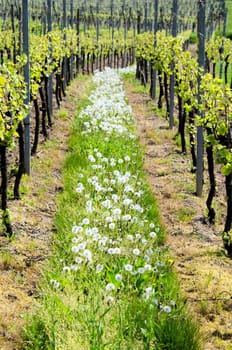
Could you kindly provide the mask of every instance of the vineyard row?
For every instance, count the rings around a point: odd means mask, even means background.
[[[175,79],[175,93],[178,112],[178,133],[181,139],[181,150],[184,155],[187,151],[186,134],[189,138],[190,151],[192,158],[192,172],[196,172],[198,164],[197,160],[198,144],[197,136],[200,129],[203,133],[209,181],[209,190],[206,202],[209,223],[214,225],[216,214],[213,204],[216,193],[215,163],[220,164],[225,181],[225,186],[227,210],[223,233],[222,234],[224,245],[228,255],[232,254],[232,154],[232,94],[228,71],[231,64],[232,43],[230,39],[213,37],[206,43],[205,62],[205,67],[200,67],[197,56],[190,53],[186,46],[186,38],[182,36],[175,37],[167,36],[163,33],[157,33],[155,49],[153,43],[153,34],[145,33],[138,37],[136,50],[137,66],[137,77],[144,84],[151,81],[151,96],[154,89],[154,72],[158,75],[159,86],[158,107],[162,108],[165,102],[167,118],[170,118],[170,83],[173,75]]]
[[[216,190],[216,184],[214,172],[214,161],[222,163],[222,172],[225,178],[227,201],[227,216],[224,229],[223,237],[226,250],[231,254],[232,198],[231,111],[232,93],[228,81],[228,68],[231,63],[231,43],[229,39],[221,38],[213,38],[208,41],[206,50],[208,75],[199,69],[197,60],[186,48],[186,43],[191,33],[187,32],[175,38],[167,35],[163,32],[158,32],[156,36],[156,46],[153,33],[138,34],[135,38],[133,30],[127,32],[126,38],[123,30],[115,32],[113,42],[107,30],[103,31],[97,41],[95,30],[84,34],[71,29],[67,29],[63,31],[55,30],[41,37],[31,35],[30,52],[30,74],[31,100],[34,106],[35,116],[35,129],[31,152],[35,155],[38,143],[41,123],[42,133],[46,139],[48,135],[48,130],[53,124],[51,109],[51,82],[54,82],[54,92],[58,107],[65,92],[66,85],[79,73],[89,73],[97,69],[103,70],[105,66],[117,67],[132,64],[136,54],[137,62],[137,77],[145,83],[149,80],[148,76],[151,71],[151,92],[153,83],[154,72],[158,73],[159,85],[158,107],[162,107],[165,100],[168,115],[170,108],[170,78],[175,72],[175,92],[178,99],[179,116],[178,114],[179,125],[178,130],[181,136],[182,152],[186,154],[186,129],[189,135],[193,167],[195,171],[197,164],[195,135],[198,128],[203,127],[205,134],[205,145],[207,157],[210,182],[210,189],[207,201],[209,223],[215,222],[215,211],[212,205]],[[7,152],[14,144],[17,136],[20,145],[18,167],[15,178],[14,197],[19,199],[19,186],[21,177],[24,172],[24,121],[29,109],[24,105],[26,88],[22,74],[26,59],[25,55],[21,55],[14,58],[14,54],[17,50],[14,39],[15,33],[9,31],[2,34],[0,50],[1,65],[0,88],[1,118],[0,122],[1,150],[2,204],[3,218],[8,234],[12,234],[7,204],[7,187],[8,177],[6,156]],[[221,61],[220,76],[224,73],[225,83],[216,76],[216,63]],[[199,90],[198,86],[199,76],[201,76],[201,102],[198,97]]]

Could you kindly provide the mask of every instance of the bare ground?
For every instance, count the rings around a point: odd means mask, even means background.
[[[195,176],[190,172],[191,164],[189,155],[183,156],[179,151],[179,147],[174,140],[176,129],[168,130],[168,121],[164,118],[158,117],[154,111],[154,102],[150,100],[147,94],[137,92],[133,85],[127,82],[125,86],[129,103],[132,107],[136,122],[138,135],[144,148],[144,162],[148,180],[158,201],[162,220],[167,232],[167,244],[175,261],[174,267],[179,277],[180,285],[189,308],[201,325],[201,331],[205,341],[203,346],[204,350],[212,350],[219,349],[232,350],[232,260],[225,256],[220,233],[223,229],[225,214],[225,195],[223,179],[218,170],[217,177],[217,197],[214,205],[217,215],[217,221],[215,226],[208,225],[205,219],[206,208],[207,176],[205,176],[204,194],[201,199],[195,196]]]

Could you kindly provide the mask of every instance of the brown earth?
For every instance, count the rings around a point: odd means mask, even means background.
[[[127,80],[125,86],[129,103],[132,107],[136,122],[138,135],[144,148],[144,162],[148,180],[158,201],[162,220],[167,232],[167,244],[175,261],[174,266],[179,278],[180,285],[187,303],[191,312],[195,315],[201,326],[201,331],[205,341],[202,349],[209,350],[221,349],[226,350],[232,350],[232,260],[225,256],[220,232],[222,231],[225,217],[225,195],[223,178],[220,174],[220,168],[217,172],[217,195],[214,205],[217,215],[216,226],[208,225],[204,215],[206,212],[207,176],[205,176],[204,192],[202,198],[195,197],[195,176],[190,172],[191,164],[189,155],[185,156],[179,153],[180,148],[175,140],[176,128],[169,130],[168,121],[155,113],[155,102],[150,100],[147,93],[142,93],[142,88]]]
[[[38,283],[44,261],[51,252],[51,239],[54,229],[53,225],[54,215],[56,211],[55,197],[62,189],[61,169],[63,164],[67,149],[67,141],[70,134],[72,120],[77,108],[79,97],[84,95],[86,78],[85,82],[77,80],[68,88],[68,92],[61,105],[60,111],[56,111],[54,118],[54,124],[51,131],[49,140],[39,145],[37,155],[32,159],[31,166],[31,175],[23,178],[21,186],[22,198],[18,201],[9,201],[9,207],[12,218],[14,236],[10,239],[0,235],[0,350],[12,350],[21,349],[20,343],[21,339],[20,336],[24,321],[24,316],[28,311],[34,299],[38,293]]]

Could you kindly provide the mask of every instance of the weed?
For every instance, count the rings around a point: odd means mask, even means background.
[[[10,253],[6,251],[2,251],[1,253],[0,251],[0,266],[1,270],[6,270],[10,269],[15,266],[15,261],[14,257]]]
[[[67,110],[59,110],[58,115],[59,118],[65,119],[69,119],[69,115]]]
[[[200,314],[204,316],[208,315],[209,313],[209,304],[207,300],[202,300],[201,302],[200,300],[199,306],[200,310]]]
[[[177,212],[178,220],[184,222],[188,223],[192,221],[192,218],[195,213],[195,210],[191,208],[185,207],[181,207],[183,208],[179,208]]]
[[[28,324],[24,331],[22,336],[24,341],[24,343],[23,350],[55,350],[55,348],[51,341],[50,342],[49,336],[47,333],[46,327],[44,323],[41,319],[37,317],[33,317]]]
[[[193,32],[192,32],[189,39],[190,44],[196,44],[197,42],[197,33]]]
[[[50,150],[50,151],[55,150],[57,149],[59,145],[59,141],[56,138],[52,138],[47,140],[46,141],[44,148]]]

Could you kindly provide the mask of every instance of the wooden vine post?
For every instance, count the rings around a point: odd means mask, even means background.
[[[155,0],[154,11],[155,16],[154,19],[154,48],[158,47],[157,46],[157,41],[158,23],[158,14],[159,4],[159,0]],[[156,89],[157,73],[155,68],[153,67],[152,66],[151,75],[151,84],[150,95],[153,100],[157,99],[156,98]]]
[[[76,59],[76,71],[78,75],[80,71],[80,62],[81,58],[80,47],[80,10],[78,7],[76,17],[76,29],[77,43],[77,47],[78,51]]]
[[[70,0],[70,26],[72,30],[74,27],[74,4],[73,0]],[[72,52],[70,59],[70,80],[73,80],[74,76],[74,55]]]
[[[223,25],[222,36],[225,37],[226,37],[226,33],[227,19],[227,8],[225,6],[225,0],[223,0],[222,3],[222,8],[221,12],[222,10],[223,20]],[[222,78],[223,65],[221,61],[220,63],[220,67],[219,76],[221,80]],[[221,53],[223,53],[224,49],[224,40],[222,43]]]
[[[111,33],[112,48],[111,63],[111,67],[113,67],[113,63],[114,49],[115,51],[114,45],[115,47],[114,42],[115,30],[114,13],[114,0],[111,0],[110,9],[110,19]]]
[[[198,105],[201,106],[201,94],[200,90],[201,80],[201,76],[205,69],[205,46],[206,24],[205,20],[206,16],[206,0],[198,0],[198,63],[199,67],[198,80]],[[204,166],[203,162],[204,150],[204,144],[203,127],[198,125],[197,130],[197,158],[196,181],[196,192],[197,196],[201,197],[203,189],[203,170]],[[198,112],[201,117],[202,115],[202,111],[199,110]]]
[[[124,27],[124,43],[123,56],[122,67],[126,67],[127,63],[126,54],[127,49],[126,45],[127,35],[127,16],[126,11],[125,0],[124,0],[122,8],[123,19]]]
[[[148,30],[148,7],[147,0],[144,5],[144,31],[147,32]]]
[[[175,76],[174,69],[175,71],[174,54],[176,53],[172,52],[172,57],[173,55],[171,66],[172,73],[170,79],[170,95],[169,114],[169,128],[172,129],[174,125],[174,100],[175,80]],[[172,36],[175,37],[177,36],[177,30],[178,10],[178,0],[173,0],[173,4],[172,13],[173,13],[172,20]]]

